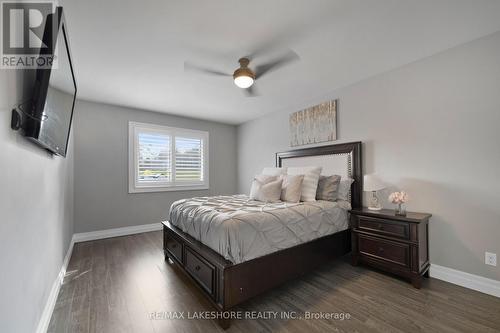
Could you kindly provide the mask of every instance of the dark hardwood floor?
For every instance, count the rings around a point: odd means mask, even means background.
[[[458,332],[500,332],[500,299],[434,279],[425,279],[419,291],[403,280],[361,267],[352,267],[349,263],[349,258],[342,258],[294,281],[245,303],[236,310],[248,314],[252,311],[289,311],[301,315],[305,312],[350,313],[350,320],[318,319],[254,319],[234,320],[228,332]],[[75,245],[68,269],[49,327],[50,332],[224,332],[213,320],[193,319],[161,319],[165,312],[175,311],[193,314],[197,311],[212,311],[211,307],[201,296],[199,292],[176,267],[164,261],[162,246],[162,235],[160,231],[81,243]]]

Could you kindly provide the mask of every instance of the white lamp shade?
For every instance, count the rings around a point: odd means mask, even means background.
[[[386,184],[375,174],[371,174],[367,175],[364,175],[364,180],[363,178],[364,183],[363,188],[364,186],[364,191],[377,191],[386,188]]]

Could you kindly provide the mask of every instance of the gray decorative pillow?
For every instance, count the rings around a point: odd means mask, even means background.
[[[339,188],[337,196],[337,200],[351,201],[350,200],[350,195],[351,185],[354,181],[354,179],[349,178],[345,178],[340,181]]]
[[[337,195],[341,178],[342,177],[338,175],[326,176],[321,175],[319,179],[316,195],[316,199],[319,200],[335,201],[337,199]]]
[[[261,186],[270,182],[278,180],[278,176],[274,176],[266,175],[261,174],[254,177],[254,179],[252,183],[251,190],[249,196],[251,199],[255,199],[259,190]]]
[[[282,185],[283,180],[280,177],[280,179],[263,184],[256,179],[254,179],[254,183],[257,190],[254,197],[251,197],[251,199],[260,201],[265,202],[276,202],[280,201]]]
[[[300,201],[302,190],[302,186],[304,175],[284,175],[280,177],[282,177],[283,181],[281,195],[281,201],[296,203]]]

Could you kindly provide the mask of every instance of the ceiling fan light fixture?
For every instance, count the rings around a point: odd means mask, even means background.
[[[239,68],[234,72],[233,77],[235,85],[243,89],[250,88],[248,87],[252,86],[255,80],[255,75],[250,68],[247,67],[250,61],[246,58],[242,58],[239,60],[240,66],[240,68]]]
[[[239,76],[235,76],[234,79],[234,84],[240,88],[244,89],[248,88],[253,85],[254,81],[254,79],[250,76],[245,75],[241,75]]]

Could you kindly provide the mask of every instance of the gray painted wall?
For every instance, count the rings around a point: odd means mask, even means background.
[[[222,194],[232,194],[236,192],[237,177],[236,156],[237,140],[236,126],[222,124],[145,111],[89,102],[79,101],[75,118],[75,232],[83,232],[138,225],[159,222],[167,218],[170,205],[176,200],[188,197]],[[210,190],[180,191],[128,194],[128,121],[135,121],[191,129],[209,131],[209,155]]]
[[[432,263],[495,279],[500,280],[500,267],[485,266],[483,254],[486,250],[500,254],[500,191],[500,179],[498,175],[500,162],[500,33],[491,35],[334,92],[326,96],[319,96],[293,108],[277,112],[241,125],[238,130],[238,188],[240,192],[248,192],[252,177],[264,167],[274,165],[274,152],[289,150],[288,117],[291,112],[334,98],[339,98],[338,128],[339,142],[359,140],[364,141],[364,173],[376,172],[395,187],[406,190],[411,196],[408,209],[433,213],[430,230],[430,253]],[[394,207],[386,202],[386,207]]]
[[[28,87],[32,84],[33,76],[28,74],[23,79],[21,70],[0,70],[0,219],[0,299],[0,332],[22,332],[31,333],[35,331],[51,290],[63,263],[73,232],[73,150],[71,137],[67,158],[54,157],[10,129],[10,111],[12,106],[24,100],[22,87]]]

